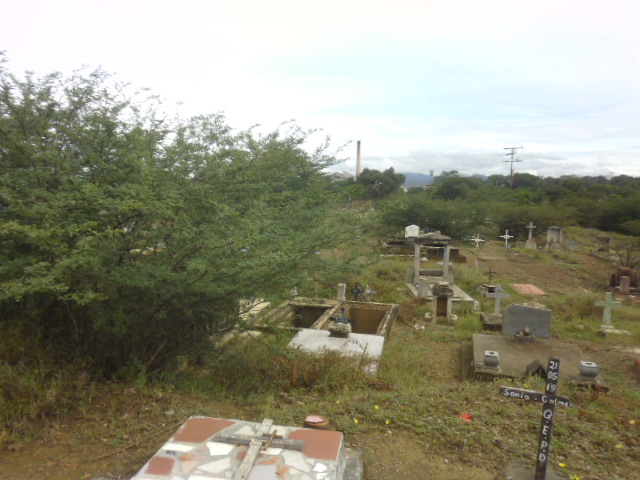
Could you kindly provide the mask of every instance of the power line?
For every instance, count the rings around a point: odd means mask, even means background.
[[[509,151],[505,155],[511,159],[503,161],[503,163],[510,163],[510,187],[513,191],[514,185],[514,169],[513,164],[523,161],[515,158],[516,150],[523,149],[523,145],[519,147],[504,147],[504,149]]]

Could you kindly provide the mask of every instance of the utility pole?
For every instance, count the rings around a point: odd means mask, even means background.
[[[509,151],[505,155],[511,159],[503,161],[503,163],[510,163],[510,187],[512,191],[514,187],[514,169],[513,164],[523,161],[515,158],[516,150],[523,149],[523,145],[519,147],[504,147],[504,149]]]

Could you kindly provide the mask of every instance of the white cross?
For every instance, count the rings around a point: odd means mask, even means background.
[[[479,247],[479,244],[484,242],[486,240],[484,240],[480,238],[478,233],[477,233],[475,238],[472,238],[471,241],[476,243],[475,244],[476,249],[480,248]]]
[[[621,302],[617,301],[613,301],[612,292],[607,292],[605,297],[605,301],[596,301],[595,305],[604,307],[603,316],[603,325],[611,327],[612,325],[611,321],[611,317],[612,309],[617,307],[621,305]]]
[[[510,236],[508,232],[508,230],[506,230],[505,235],[500,236],[500,238],[504,238],[505,240],[505,247],[508,247],[509,242],[507,241],[511,238],[514,238],[514,236]]]
[[[495,306],[494,313],[498,316],[501,312],[501,300],[506,299],[511,297],[511,295],[507,293],[500,291],[502,290],[497,288],[500,286],[496,286],[496,291],[493,293],[486,293],[486,297],[495,299]]]
[[[536,227],[531,221],[527,227],[526,227],[529,231],[529,236],[528,240],[531,240],[533,236],[533,229],[537,228]]]

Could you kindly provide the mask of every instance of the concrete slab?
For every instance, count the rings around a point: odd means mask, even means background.
[[[455,303],[462,302],[467,302],[472,303],[476,300],[473,298],[455,284],[452,284],[454,294],[451,300]],[[433,300],[433,295],[430,293],[433,286],[437,283],[443,281],[443,277],[425,277],[421,276],[420,279],[424,281],[428,284],[428,293],[426,297],[423,297],[427,300]],[[411,283],[407,283],[407,288],[412,296],[417,298],[417,290],[416,286]]]
[[[551,327],[552,311],[547,309],[540,308],[527,305],[511,304],[505,310],[503,316],[502,333],[508,336],[514,336],[526,328],[537,338],[549,339]]]
[[[196,479],[209,480],[234,478],[253,450],[248,446],[251,440],[259,439],[263,445],[271,444],[271,448],[261,449],[243,468],[248,468],[248,479],[294,479],[361,480],[363,472],[361,454],[345,447],[343,434],[337,431],[308,429],[291,426],[271,425],[266,432],[260,429],[266,429],[268,425],[252,422],[205,417],[191,417],[178,430],[151,458],[131,480],[157,480]],[[274,434],[274,438],[270,438],[269,434]]]
[[[523,295],[544,296],[549,295],[539,288],[531,284],[510,284],[516,292]]]
[[[522,377],[527,376],[527,366],[536,361],[543,365],[547,365],[550,357],[560,359],[560,378],[564,381],[585,385],[597,384],[602,389],[607,389],[606,383],[600,374],[593,380],[582,378],[579,371],[580,361],[589,361],[577,345],[566,343],[553,339],[526,342],[518,341],[513,338],[495,335],[474,334],[472,340],[472,366],[471,373],[487,376]],[[487,368],[483,361],[485,351],[497,351],[501,360],[498,369]]]
[[[382,354],[385,336],[352,333],[346,338],[332,336],[328,330],[302,329],[296,335],[287,346],[290,348],[297,348],[310,353],[323,353],[327,351],[335,351],[347,356],[362,357],[367,357],[371,360],[365,367],[365,371],[370,374],[374,375],[377,371],[379,360]]]

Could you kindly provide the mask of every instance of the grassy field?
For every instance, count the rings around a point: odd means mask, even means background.
[[[183,368],[156,379],[145,378],[100,384],[77,380],[85,391],[66,400],[66,408],[18,432],[5,432],[1,438],[4,455],[0,468],[1,479],[129,478],[189,415],[199,414],[258,421],[270,416],[278,424],[299,425],[308,414],[321,414],[346,435],[347,444],[364,451],[366,480],[399,479],[492,479],[508,460],[516,458],[534,461],[540,419],[540,405],[501,399],[497,393],[502,384],[543,391],[543,381],[536,377],[497,381],[461,380],[460,349],[481,327],[477,313],[466,307],[457,311],[459,321],[449,324],[424,323],[424,315],[431,305],[403,294],[403,280],[411,259],[380,257],[343,282],[369,284],[376,292],[374,301],[400,303],[400,315],[385,346],[378,376],[370,379],[357,368],[356,361],[332,355],[317,358],[284,348],[294,333],[275,330],[253,339],[239,336],[223,349],[184,363]],[[615,269],[609,261],[592,255],[588,241],[581,240],[582,248],[575,252],[507,251],[498,243],[487,245],[481,255],[463,246],[469,262],[456,265],[456,283],[480,302],[483,311],[493,311],[493,303],[477,294],[477,286],[487,281],[486,271],[491,267],[497,283],[513,296],[503,304],[535,302],[553,310],[552,336],[578,345],[587,356],[598,363],[611,391],[604,392],[562,383],[559,392],[573,401],[573,407],[556,410],[550,466],[566,478],[585,480],[640,479],[640,378],[632,363],[640,356],[640,307],[627,303],[614,311],[614,326],[630,331],[628,336],[601,336],[598,332],[603,310],[594,304],[603,298],[609,273]],[[324,277],[300,296],[334,295],[335,278]],[[531,283],[546,291],[546,297],[520,296],[510,287],[510,283]],[[414,328],[417,323],[425,324],[425,329]]]

